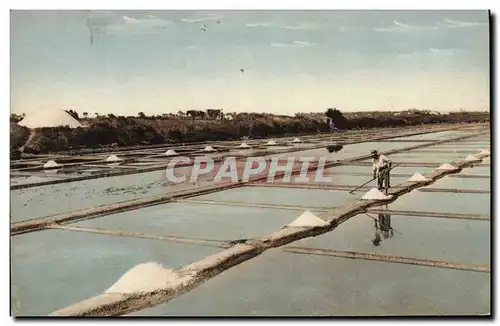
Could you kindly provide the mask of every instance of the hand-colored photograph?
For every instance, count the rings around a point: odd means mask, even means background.
[[[484,10],[10,10],[10,308],[12,317],[273,317],[404,317],[491,316],[491,185],[490,44],[491,12]]]

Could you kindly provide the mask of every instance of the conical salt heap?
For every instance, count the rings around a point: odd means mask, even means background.
[[[481,149],[479,154],[484,155],[491,155],[491,154],[489,149],[483,149],[482,151]]]
[[[168,150],[164,153],[164,155],[169,156],[171,156],[178,155],[176,151],[175,153],[175,150],[170,149]]]
[[[190,276],[186,277],[181,277],[176,273],[170,269],[166,269],[161,265],[155,262],[149,262],[137,265],[124,274],[121,278],[106,291],[106,293],[123,293],[128,294],[133,293],[150,292],[169,287],[177,287],[182,285],[191,278]]]
[[[113,154],[113,155],[110,156],[104,161],[109,162],[114,162],[123,161],[122,159],[117,157],[117,156]]]
[[[216,150],[211,146],[206,146],[203,150],[203,151],[208,152],[215,152]]]
[[[306,211],[300,215],[301,216],[286,226],[291,227],[309,227],[324,226],[328,225],[328,223],[315,215],[311,212],[310,211]]]
[[[482,160],[473,155],[469,155],[463,160],[468,161],[480,161]]]
[[[294,143],[301,143],[302,141],[298,138],[293,139],[291,142]]]
[[[244,143],[240,144],[239,148],[251,148],[246,142],[242,142]]]
[[[386,195],[376,188],[373,188],[369,190],[361,199],[366,200],[383,200],[392,198],[392,195]]]
[[[47,169],[48,168],[53,168],[61,166],[53,160],[49,160],[48,162],[43,165],[43,168]]]
[[[419,173],[416,173],[406,181],[413,182],[417,182],[430,181],[426,177]]]
[[[266,145],[273,146],[278,144],[273,140],[271,140],[267,142]]]
[[[457,168],[452,165],[448,163],[446,163],[442,164],[439,168],[438,166],[437,170],[454,170]]]

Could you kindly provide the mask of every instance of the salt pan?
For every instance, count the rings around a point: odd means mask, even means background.
[[[361,199],[366,200],[383,200],[392,198],[392,195],[386,195],[376,188],[373,188],[369,190]]]
[[[418,182],[429,181],[429,179],[428,179],[421,174],[420,173],[416,173],[406,181],[413,182]]]
[[[301,216],[286,226],[291,227],[307,227],[324,226],[328,225],[328,223],[315,215],[311,212],[310,211],[306,211],[300,215]]]
[[[155,262],[150,262],[137,265],[126,273],[114,284],[105,293],[121,293],[128,294],[132,293],[151,292],[161,289],[168,288],[175,288],[181,286],[191,280],[192,276],[186,276],[182,277],[172,270],[166,269],[161,265]]]

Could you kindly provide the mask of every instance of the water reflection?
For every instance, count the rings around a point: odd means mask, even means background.
[[[328,152],[331,153],[336,152],[334,153],[338,152],[343,149],[343,145],[337,144],[333,144],[335,145],[328,145],[327,148]]]
[[[377,247],[381,245],[382,239],[386,240],[392,238],[394,234],[394,230],[391,224],[391,215],[386,213],[385,214],[381,213],[382,214],[378,214],[378,219],[368,214],[366,214],[374,220],[374,224],[375,230],[374,238],[372,240],[372,244]],[[384,206],[385,210],[388,209],[387,205]]]

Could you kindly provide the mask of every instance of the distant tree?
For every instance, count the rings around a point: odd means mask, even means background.
[[[86,118],[87,118],[89,113],[88,112],[84,112],[82,113],[85,119]]]
[[[114,114],[110,113],[109,112],[108,117],[112,119],[116,118],[116,116]]]
[[[139,112],[138,115],[138,117],[143,118],[145,118],[146,117],[144,113],[145,112]]]
[[[94,113],[96,118],[99,117],[99,113],[97,112]]]
[[[68,114],[72,116],[74,119],[79,120],[79,116],[77,112],[73,110],[65,110]]]
[[[337,128],[343,129],[348,127],[348,122],[347,120],[341,112],[335,108],[334,109],[330,108],[325,112],[325,116],[329,118],[334,123]]]
[[[24,118],[20,115],[18,115],[14,113],[12,113],[10,117],[10,121],[16,123],[22,120]]]

